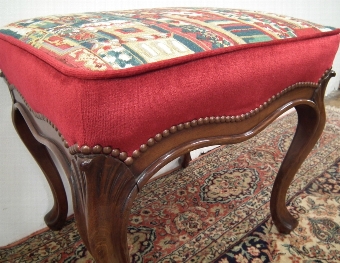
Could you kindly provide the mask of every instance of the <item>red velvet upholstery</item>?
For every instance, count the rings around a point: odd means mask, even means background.
[[[317,82],[324,71],[332,66],[333,60],[339,46],[339,29],[328,32],[308,34],[301,37],[222,48],[117,71],[91,72],[68,68],[48,55],[12,37],[0,34],[0,67],[9,81],[18,89],[34,111],[41,113],[54,123],[62,133],[68,144],[112,146],[130,154],[150,138],[174,125],[202,117],[242,114],[254,109],[282,90],[297,82]]]

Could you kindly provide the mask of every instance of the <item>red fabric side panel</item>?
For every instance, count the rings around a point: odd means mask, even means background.
[[[236,52],[197,61],[126,79],[115,80],[111,82],[103,82],[98,90],[95,86],[97,82],[93,82],[83,100],[88,105],[94,101],[98,104],[83,108],[88,110],[85,115],[84,123],[87,128],[85,138],[96,138],[97,141],[86,141],[87,144],[95,144],[100,140],[103,145],[112,145],[130,153],[156,134],[174,125],[202,117],[211,116],[234,115],[248,112],[262,104],[279,91],[297,82],[309,81],[317,82],[325,70],[330,67],[339,44],[339,36],[335,36],[291,44],[287,44]],[[114,138],[114,142],[110,141]]]
[[[81,94],[80,86],[81,80],[65,76],[41,60],[27,52],[12,45],[7,42],[0,40],[0,50],[5,50],[5,52],[0,52],[0,68],[4,73],[9,82],[17,88],[34,111],[41,113],[54,123],[69,142],[85,141],[83,130],[81,106],[80,100]]]
[[[201,59],[183,64],[135,76],[124,78],[97,80],[84,80],[66,77],[35,57],[0,40],[0,48],[6,48],[6,54],[0,53],[0,67],[8,78],[25,97],[34,110],[43,114],[56,124],[70,144],[112,146],[130,154],[151,137],[174,125],[202,117],[211,116],[234,115],[246,113],[262,104],[275,94],[294,83],[307,81],[317,82],[325,70],[330,68],[339,45],[339,35],[319,38],[241,50]]]
[[[244,44],[215,49],[207,51],[201,52],[166,60],[160,61],[153,63],[149,63],[135,67],[118,70],[109,69],[104,71],[97,71],[85,70],[81,68],[73,68],[56,59],[44,51],[43,51],[25,43],[20,40],[10,36],[2,34],[0,34],[0,39],[12,44],[18,48],[22,49],[42,60],[67,76],[85,79],[107,79],[119,77],[128,77],[163,68],[171,67],[194,60],[216,56],[232,52],[245,50],[246,49],[251,49],[259,47],[265,47],[282,43],[289,43],[322,37],[340,34],[340,29],[336,29],[328,32],[320,32],[313,29],[301,29],[297,31],[299,37],[295,37],[284,39],[277,39],[269,41]]]

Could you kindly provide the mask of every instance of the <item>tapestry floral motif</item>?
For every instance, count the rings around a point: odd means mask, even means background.
[[[263,42],[273,40],[299,37],[306,30],[317,32],[322,32],[335,30],[331,27],[325,27],[308,22],[278,15],[242,10],[206,8],[175,8],[171,9],[162,8],[154,9],[86,13],[63,16],[51,16],[32,19],[17,22],[0,29],[0,33],[13,37],[46,53],[68,66],[91,71],[101,71],[109,69],[118,70],[179,57],[190,54],[238,45]],[[86,63],[82,58],[91,57],[91,63]],[[72,55],[75,49],[79,53],[76,57]],[[62,57],[67,55],[68,59]]]
[[[68,55],[73,58],[74,58],[74,61],[77,62],[82,62],[82,63],[85,67],[90,69],[93,70],[98,70],[103,71],[107,69],[106,63],[99,59],[90,52],[89,52],[85,49],[79,49],[77,50],[73,51]]]

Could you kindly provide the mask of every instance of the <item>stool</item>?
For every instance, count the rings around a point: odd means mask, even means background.
[[[72,191],[75,216],[81,238],[97,262],[129,262],[127,239],[128,219],[132,203],[138,192],[157,171],[172,160],[182,156],[182,166],[186,167],[190,160],[190,151],[210,145],[236,143],[249,139],[261,131],[281,114],[294,107],[298,114],[298,126],[293,140],[276,178],[270,201],[271,216],[280,233],[289,233],[299,224],[288,211],[285,204],[286,192],[296,172],[321,135],[325,123],[324,94],[329,79],[336,74],[330,69],[339,45],[339,29],[318,25],[298,19],[272,14],[251,11],[213,8],[160,8],[152,9],[88,13],[36,18],[17,22],[0,29],[0,73],[7,81],[13,102],[12,119],[17,132],[40,166],[50,185],[54,199],[54,206],[45,217],[46,224],[52,229],[60,229],[64,224],[68,210],[65,190],[56,166],[47,149],[53,153],[68,177]]]

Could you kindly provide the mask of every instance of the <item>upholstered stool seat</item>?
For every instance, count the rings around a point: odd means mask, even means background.
[[[50,183],[55,199],[55,206],[46,217],[46,223],[53,229],[59,229],[65,221],[67,206],[65,192],[57,170],[45,147],[49,148],[57,157],[69,178],[72,187],[76,219],[81,236],[97,262],[129,262],[126,240],[127,220],[132,202],[138,191],[163,165],[180,156],[184,155],[183,166],[189,165],[190,151],[207,145],[239,142],[255,135],[286,110],[295,107],[300,117],[297,132],[277,177],[271,201],[271,213],[280,232],[289,233],[297,224],[296,220],[290,215],[285,206],[286,191],[295,173],[321,134],[325,120],[323,97],[328,80],[335,74],[330,69],[339,45],[340,30],[285,16],[250,11],[214,8],[166,8],[138,10],[101,12],[42,17],[17,22],[0,29],[0,68],[9,85],[13,100],[13,122],[19,134],[40,165]]]

